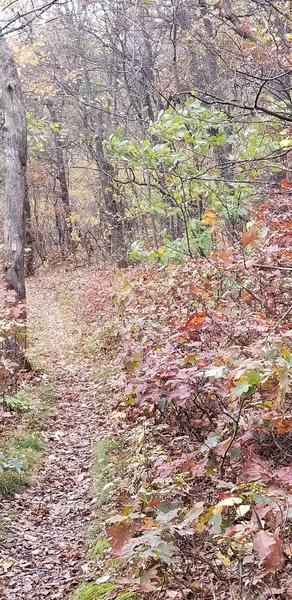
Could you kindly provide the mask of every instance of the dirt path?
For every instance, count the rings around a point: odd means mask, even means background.
[[[7,560],[7,570],[2,574],[0,586],[0,598],[7,600],[24,600],[63,599],[81,577],[81,560],[85,561],[87,524],[91,518],[90,475],[89,470],[92,454],[92,447],[97,437],[98,396],[94,382],[90,379],[85,366],[76,361],[76,344],[78,340],[78,324],[72,313],[69,285],[71,280],[68,274],[68,281],[60,279],[58,284],[52,279],[44,277],[34,281],[30,286],[31,318],[36,336],[34,352],[46,363],[54,366],[54,377],[57,388],[57,400],[44,429],[44,434],[47,441],[47,450],[35,483],[13,499],[5,501],[1,511],[7,527],[1,561]],[[76,295],[87,285],[85,281],[79,280]]]

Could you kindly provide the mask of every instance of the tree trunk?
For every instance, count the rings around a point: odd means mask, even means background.
[[[60,125],[54,105],[51,99],[47,99],[46,104],[52,123],[60,126],[54,130],[55,151],[56,173],[56,177],[59,182],[60,197],[61,205],[58,216],[60,222],[57,225],[61,247],[64,243],[71,244],[72,225],[70,223],[70,217],[71,213],[70,202],[66,171],[63,148],[63,144]]]
[[[28,194],[26,191],[25,206],[25,212],[26,234],[26,245],[25,252],[26,250],[25,260],[25,276],[28,277],[34,275],[34,253],[35,255],[34,249],[35,241],[33,232],[32,227],[31,208]]]
[[[0,70],[3,102],[5,118],[6,179],[5,186],[5,211],[4,234],[4,275],[7,288],[14,291],[16,296],[16,301],[24,301],[26,297],[25,278],[25,241],[26,237],[25,224],[25,205],[27,201],[27,184],[26,177],[27,155],[27,137],[25,111],[17,69],[14,60],[4,36],[0,37]],[[25,363],[23,352],[26,345],[26,331],[20,336],[16,334],[7,341],[7,353],[20,367]]]

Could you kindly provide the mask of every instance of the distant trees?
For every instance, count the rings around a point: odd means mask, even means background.
[[[27,137],[26,114],[20,81],[14,57],[6,38],[8,34],[24,29],[58,0],[52,0],[47,4],[33,5],[29,8],[21,2],[16,1],[2,9],[0,28],[0,69],[2,100],[4,115],[4,132],[6,163],[5,186],[4,250],[4,278],[10,304],[16,303],[11,316],[16,319],[21,318],[22,324],[20,331],[16,326],[7,331],[5,343],[5,350],[7,357],[20,367],[28,366],[24,351],[26,347],[26,310],[25,306],[26,296],[25,276],[33,273],[33,237],[31,227],[31,214],[28,194],[27,175]],[[26,249],[28,258],[25,266],[25,259]]]
[[[195,99],[207,108],[212,107],[223,114],[225,143],[214,143],[211,166],[225,191],[221,202],[237,204],[239,196],[233,193],[238,179],[243,180],[242,169],[244,165],[247,184],[256,180],[257,199],[266,192],[267,186],[286,176],[279,171],[288,167],[289,135],[284,132],[291,121],[291,74],[289,62],[289,18],[284,0],[258,2],[254,0],[213,2],[177,0],[162,3],[158,0],[77,0],[73,3],[50,2],[48,19],[35,30],[13,41],[18,60],[25,101],[29,109],[29,178],[33,198],[32,225],[37,251],[42,261],[54,251],[65,257],[68,252],[79,252],[87,260],[108,260],[125,264],[132,241],[143,238],[146,244],[158,247],[166,236],[175,239],[183,235],[189,218],[201,218],[205,209],[212,208],[212,195],[206,194],[200,171],[196,173],[196,186],[188,181],[188,207],[184,212],[181,198],[168,199],[182,189],[178,182],[173,190],[169,185],[178,168],[169,174],[163,162],[150,164],[146,148],[144,160],[139,165],[132,160],[118,163],[108,154],[107,141],[117,129],[119,139],[136,141],[138,145],[149,137],[150,150],[164,144],[163,136],[155,130],[155,135],[149,136],[149,124],[158,120],[161,111],[170,110],[179,116],[186,100]],[[253,125],[250,140],[257,136],[255,129],[263,128],[274,142],[272,153],[263,144],[257,156],[249,148],[239,156],[238,148],[243,144],[243,130]],[[198,170],[203,158],[192,149],[193,167],[187,152],[181,171]],[[182,142],[174,138],[171,145],[172,155],[179,153]],[[208,136],[216,139],[216,130],[209,127]],[[174,211],[173,201],[180,203],[180,210]],[[232,216],[230,232],[234,225]]]

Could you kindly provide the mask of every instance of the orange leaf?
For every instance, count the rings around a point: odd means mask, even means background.
[[[182,328],[183,330],[197,327],[201,325],[205,322],[205,314],[199,312],[191,315],[190,316],[185,323]]]
[[[213,210],[207,209],[204,213],[202,220],[202,223],[207,226],[211,225],[211,226],[218,220],[218,216]]]
[[[278,434],[283,434],[292,430],[292,416],[288,416],[281,418],[277,418],[274,423],[274,426]]]
[[[254,227],[253,227],[248,230],[244,232],[242,238],[244,248],[245,247],[249,245],[253,245],[253,247],[258,239],[258,230]]]
[[[157,526],[157,524],[155,520],[153,518],[149,517],[145,517],[143,520],[144,525],[148,528],[152,528],[156,526]]]
[[[218,258],[222,260],[223,262],[227,262],[232,255],[233,254],[231,250],[225,250],[227,251],[222,251],[218,253]]]
[[[280,181],[280,184],[283,189],[284,188],[292,188],[292,182],[288,180],[285,178]]]

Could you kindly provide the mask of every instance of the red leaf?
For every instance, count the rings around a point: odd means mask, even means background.
[[[288,180],[285,178],[283,179],[282,179],[280,183],[282,188],[283,188],[287,189],[292,188],[292,182]]]
[[[114,525],[106,531],[107,534],[110,538],[110,542],[112,549],[114,553],[118,553],[126,542],[130,539],[132,534],[133,528],[132,524],[128,522],[121,522]]]
[[[260,558],[264,561],[263,565],[266,572],[274,572],[281,568],[283,560],[283,555],[281,545],[281,541],[278,535],[262,530],[254,535],[253,544],[254,548]]]
[[[244,464],[242,470],[244,478],[248,481],[256,481],[260,480],[266,482],[272,481],[274,478],[274,474],[270,469],[267,463],[258,458],[254,458],[249,460],[249,462]]]

